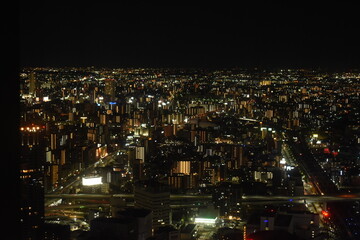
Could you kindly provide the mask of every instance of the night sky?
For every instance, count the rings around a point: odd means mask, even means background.
[[[24,1],[19,5],[20,29],[19,39],[20,66],[88,66],[111,67],[349,67],[358,67],[360,63],[360,45],[358,35],[360,24],[356,6],[342,4],[317,6],[302,3],[289,5],[259,3],[251,5],[238,4],[230,6],[211,4],[200,6],[180,6],[140,4],[127,5],[92,1],[81,4],[77,1],[67,4],[62,1],[49,1],[40,4],[33,1]]]

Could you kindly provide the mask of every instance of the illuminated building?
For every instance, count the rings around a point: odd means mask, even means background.
[[[240,212],[241,208],[242,201],[241,201],[243,193],[243,188],[242,184],[226,182],[222,182],[217,185],[215,190],[213,194],[213,200],[215,204],[215,206],[219,208],[219,212],[220,216],[232,216],[235,218],[240,217],[241,211]]]
[[[105,82],[105,93],[107,96],[109,101],[113,101],[115,99],[116,81],[113,79],[106,79]]]
[[[133,162],[132,166],[133,178],[136,182],[136,180],[141,180],[143,177],[143,170],[144,162],[140,159],[135,159]]]
[[[31,94],[31,95],[35,96],[36,92],[36,83],[37,85],[36,80],[35,73],[33,72],[30,73],[29,86],[29,94]]]
[[[190,174],[190,171],[191,161],[176,161],[175,164],[176,165],[173,170],[173,173],[180,173],[188,175]]]
[[[21,142],[20,167],[20,192],[21,196],[20,205],[20,218],[22,239],[41,239],[42,235],[42,227],[44,219],[44,202],[43,198],[44,194],[44,173],[45,153],[43,131],[43,129],[38,126],[32,125],[28,127],[26,126],[20,128]]]
[[[244,156],[244,151],[242,146],[236,146],[236,145],[232,147],[232,157],[234,160],[235,165],[234,168],[236,169],[240,169],[242,165],[243,166],[246,166],[247,162],[245,157]]]
[[[43,133],[42,129],[43,131],[42,127],[32,124],[32,125],[20,128],[21,132],[21,146],[27,146],[31,148],[32,146],[36,146],[40,144],[41,136],[39,136]]]
[[[151,210],[153,214],[152,224],[154,229],[156,229],[160,226],[165,225],[170,223],[170,192],[168,186],[154,181],[140,181],[135,183],[134,198],[134,206],[137,208],[142,208]]]
[[[135,147],[135,157],[136,159],[140,159],[143,164],[145,161],[145,151],[144,147]]]
[[[185,175],[182,173],[175,173],[168,177],[168,182],[169,186],[173,189],[188,189],[190,186],[190,177],[189,175]]]

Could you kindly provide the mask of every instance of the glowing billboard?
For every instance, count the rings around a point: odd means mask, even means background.
[[[89,186],[98,185],[102,184],[102,177],[83,177],[82,180],[82,185],[85,186]]]
[[[199,223],[210,224],[215,224],[216,218],[215,219],[209,218],[195,218],[195,223]]]

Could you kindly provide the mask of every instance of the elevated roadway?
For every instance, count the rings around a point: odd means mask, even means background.
[[[340,191],[332,180],[328,173],[323,170],[318,162],[312,153],[309,147],[305,138],[306,134],[305,132],[297,131],[287,131],[283,133],[287,140],[286,144],[287,144],[292,155],[294,159],[302,171],[303,171],[315,188],[318,194],[322,196],[335,196],[342,195]],[[352,213],[348,210],[349,204],[345,202],[347,200],[345,199],[329,204],[331,207],[332,220],[338,227],[341,239],[357,239],[355,235],[359,229],[349,228],[349,226],[346,222],[346,219],[352,218]],[[353,201],[358,200],[358,197],[350,198],[346,198]]]
[[[260,196],[255,195],[243,196],[241,200],[244,204],[245,203],[256,201],[266,201],[270,202],[283,201],[295,201],[318,202],[322,202],[345,201],[353,201],[360,200],[360,194],[340,194],[338,195],[314,195],[292,196]],[[105,199],[116,198],[133,199],[135,195],[131,194],[47,194],[44,198],[69,199]],[[171,201],[185,200],[189,200],[194,202],[205,201],[212,201],[212,195],[195,195],[173,194],[169,196]]]

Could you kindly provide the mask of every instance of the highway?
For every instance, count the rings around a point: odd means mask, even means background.
[[[318,193],[322,196],[341,196],[340,191],[327,173],[323,170],[318,162],[312,153],[305,139],[306,133],[303,132],[287,131],[283,135],[288,139],[286,143],[293,158],[315,188]],[[347,219],[352,219],[352,215],[348,208],[349,204],[345,202],[346,200],[345,198],[344,200],[335,202],[327,205],[331,207],[332,221],[337,225],[340,232],[341,239],[357,239],[355,235],[359,229],[353,228],[350,229],[348,224],[346,222]],[[354,198],[349,197],[347,199],[355,201],[359,199],[354,196]],[[343,196],[347,196],[346,194]]]
[[[271,196],[251,195],[242,197],[241,202],[246,203],[256,201],[267,201],[269,202],[284,201],[323,202],[348,201],[353,201],[360,200],[360,194],[340,194],[338,195],[315,195],[293,196]],[[58,198],[67,199],[105,199],[116,198],[133,199],[135,195],[131,194],[46,194],[44,198],[53,198],[60,199]],[[170,200],[173,201],[188,200],[196,202],[203,201],[207,201],[212,200],[212,195],[196,195],[172,194],[170,196]]]
[[[52,197],[51,199],[46,197],[48,194],[52,194],[56,195],[57,194],[68,193],[72,187],[77,185],[81,183],[82,177],[86,176],[94,171],[96,166],[102,165],[106,165],[113,161],[113,157],[118,153],[118,150],[107,155],[103,158],[101,158],[96,162],[90,165],[86,168],[81,170],[77,175],[69,177],[66,181],[62,183],[55,189],[51,192],[47,194],[45,194],[45,206],[48,206],[52,204],[59,199],[62,197],[60,197],[56,200],[55,201]]]

